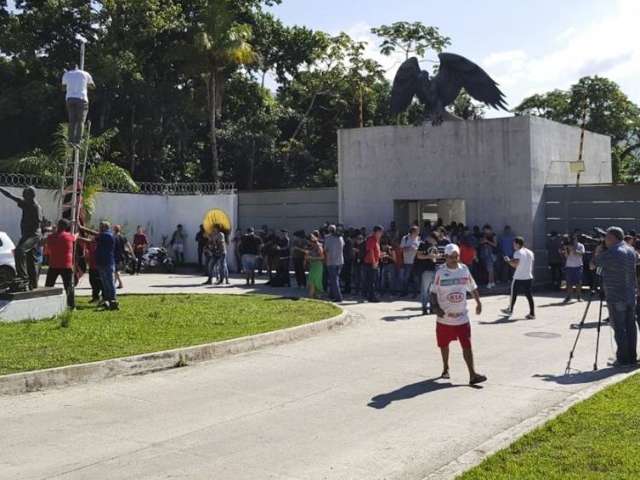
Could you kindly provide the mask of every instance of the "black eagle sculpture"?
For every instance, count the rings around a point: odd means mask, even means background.
[[[410,105],[415,95],[425,107],[427,118],[431,119],[433,125],[439,125],[446,119],[459,119],[446,111],[445,107],[453,103],[463,88],[476,100],[482,102],[495,109],[507,110],[504,96],[497,84],[481,67],[462,56],[450,53],[439,53],[440,64],[437,73],[434,77],[430,77],[429,73],[420,69],[418,59],[414,57],[407,59],[399,68],[394,79],[391,96],[391,108],[394,115],[404,112]]]

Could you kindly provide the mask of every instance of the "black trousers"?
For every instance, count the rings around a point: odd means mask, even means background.
[[[363,269],[364,276],[363,295],[367,300],[377,300],[376,290],[378,277],[379,273],[379,269],[374,267],[370,264],[364,264]]]
[[[91,286],[92,292],[92,300],[99,300],[102,290],[102,282],[99,273],[97,269],[89,269],[89,281]]]
[[[69,121],[68,126],[68,142],[79,145],[82,139],[84,126],[87,118],[89,107],[88,102],[80,98],[70,98],[66,100]]]
[[[560,288],[561,283],[562,279],[562,263],[552,262],[554,263],[549,263],[549,266],[551,274],[551,281],[554,288]]]
[[[523,294],[527,299],[529,304],[530,314],[535,316],[535,310],[533,298],[532,293],[532,280],[513,280],[512,286],[511,303],[511,310],[513,313],[514,306],[516,301],[519,294]]]
[[[343,292],[348,294],[351,293],[351,289],[352,267],[350,261],[346,261],[341,271],[341,283],[343,287]]]
[[[75,307],[75,303],[74,292],[72,283],[73,277],[73,272],[71,268],[50,268],[48,270],[45,283],[45,287],[53,287],[57,280],[58,276],[62,277],[64,288],[67,295],[67,303],[68,307],[73,308]]]
[[[305,258],[303,257],[294,257],[293,262],[296,281],[298,287],[306,287],[307,283],[306,281],[305,266],[304,268]]]
[[[282,285],[280,286],[285,286],[289,287],[291,286],[289,270],[289,257],[285,258],[282,258],[278,260],[276,275],[277,281]]]

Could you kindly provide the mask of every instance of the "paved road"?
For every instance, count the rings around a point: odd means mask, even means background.
[[[351,304],[346,307],[359,318],[355,325],[298,342],[180,369],[13,397],[0,397],[0,479],[146,479],[167,478],[251,480],[260,479],[420,479],[495,435],[601,379],[614,374],[610,369],[569,378],[561,376],[576,332],[568,327],[578,319],[584,305],[557,306],[558,299],[540,297],[538,320],[524,321],[524,301],[519,305],[517,321],[500,320],[497,311],[505,305],[506,297],[492,297],[485,300],[485,313],[472,321],[478,368],[490,377],[483,389],[468,388],[466,371],[457,346],[452,349],[452,380],[439,380],[440,360],[435,344],[433,318],[422,317],[415,303]],[[202,291],[189,276],[127,278],[129,291]],[[586,330],[576,352],[575,367],[590,371],[596,330]],[[609,329],[603,332],[601,364],[611,355]]]

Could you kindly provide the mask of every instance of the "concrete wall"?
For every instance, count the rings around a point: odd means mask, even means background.
[[[334,223],[338,221],[338,197],[336,188],[325,188],[321,189],[291,190],[282,190],[247,192],[240,192],[238,196],[238,216],[240,225],[243,229],[249,227],[260,228],[263,224],[275,228],[285,228],[292,232],[299,229],[303,229],[308,232],[319,227],[327,221]]]
[[[497,229],[508,223],[519,233],[530,239],[534,238],[534,230],[544,232],[544,217],[541,201],[544,183],[575,183],[575,174],[570,173],[569,162],[577,160],[580,130],[543,119],[528,117],[509,118],[445,123],[437,128],[427,125],[416,127],[379,127],[339,131],[339,176],[340,218],[343,223],[356,225],[387,224],[393,217],[393,201],[399,199],[465,199],[466,222],[471,225],[489,223]],[[583,181],[593,183],[609,182],[611,178],[610,141],[608,137],[587,132],[585,146],[586,171],[582,177]]]
[[[142,224],[154,245],[161,245],[163,236],[170,237],[178,223],[182,224],[188,236],[185,253],[187,261],[193,262],[197,260],[197,251],[194,238],[206,212],[214,208],[218,208],[226,212],[231,219],[234,228],[237,224],[237,195],[233,194],[214,195],[172,196],[114,193],[107,192],[96,195],[96,210],[92,218],[94,224],[103,219],[121,224],[126,235],[131,238],[137,226]],[[0,230],[6,231],[16,243],[20,235],[20,211],[11,200],[0,197]],[[43,212],[46,218],[55,221],[58,213],[58,199],[52,190],[38,190],[38,199],[43,208]],[[8,188],[15,195],[21,196],[22,188]]]
[[[541,248],[544,244],[545,224],[545,213],[543,197],[545,185],[576,184],[577,174],[570,172],[567,161],[578,161],[580,138],[580,129],[536,117],[531,117],[532,153],[532,185],[531,208],[534,220],[535,244]],[[606,184],[612,182],[611,149],[610,137],[588,132],[584,140],[583,160],[585,164],[585,171],[581,173],[579,181],[583,184]]]

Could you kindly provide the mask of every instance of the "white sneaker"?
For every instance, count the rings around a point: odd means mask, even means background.
[[[501,310],[501,312],[507,316],[509,316],[509,318],[512,314],[512,312],[509,308],[506,308]]]

